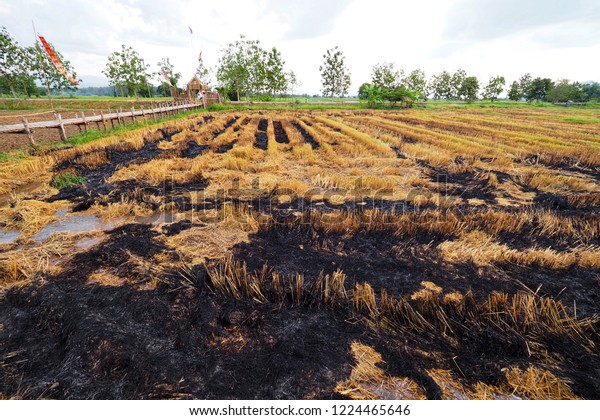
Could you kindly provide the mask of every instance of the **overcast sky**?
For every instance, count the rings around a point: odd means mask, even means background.
[[[288,70],[294,70],[302,83],[301,92],[318,93],[321,87],[318,69],[326,49],[338,45],[345,54],[352,77],[351,94],[355,94],[360,84],[370,80],[372,65],[388,60],[407,71],[420,67],[429,76],[444,69],[451,71],[461,68],[485,81],[497,74],[505,76],[508,83],[527,71],[536,76],[584,81],[600,79],[600,0],[425,0],[421,1],[387,0],[306,0],[293,2],[284,0],[128,0],[85,1],[81,0],[0,0],[0,26],[6,26],[21,45],[33,45],[32,19],[38,31],[72,62],[85,85],[97,80],[91,76],[101,76],[109,54],[126,44],[138,51],[155,72],[159,58],[170,57],[186,83],[193,73],[198,52],[202,49],[205,64],[216,70],[220,50],[241,34],[260,41],[264,48],[276,47],[281,51]],[[194,29],[192,37],[187,27]]]

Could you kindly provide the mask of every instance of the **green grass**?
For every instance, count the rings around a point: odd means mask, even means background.
[[[596,118],[575,117],[574,117],[565,117],[567,118],[562,118],[563,121],[581,123],[600,123],[600,119]]]
[[[50,183],[51,186],[60,190],[64,188],[82,184],[85,183],[85,178],[75,174],[67,172],[58,174],[54,177]]]
[[[28,156],[28,154],[27,150],[23,149],[16,149],[12,150],[3,152],[0,152],[0,162],[15,161],[21,160],[22,159],[27,156]]]

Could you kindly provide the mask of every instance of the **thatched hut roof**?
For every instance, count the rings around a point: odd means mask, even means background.
[[[187,90],[202,91],[208,91],[209,87],[201,81],[198,75],[194,75],[187,84]]]

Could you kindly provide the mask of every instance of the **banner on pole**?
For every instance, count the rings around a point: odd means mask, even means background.
[[[38,36],[47,53],[57,70],[63,75],[71,82],[76,85],[79,83],[79,82],[69,75],[67,73],[60,61],[48,43],[43,36],[39,35]]]
[[[165,69],[163,68],[165,67],[161,67],[161,70],[164,77],[168,84],[171,85],[171,81]]]

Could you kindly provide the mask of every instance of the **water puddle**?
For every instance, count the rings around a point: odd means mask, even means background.
[[[155,213],[149,216],[138,216],[133,220],[137,223],[146,224],[167,224],[175,222],[179,213],[167,212],[158,212],[160,213]]]
[[[103,231],[112,229],[118,223],[123,220],[104,221],[95,215],[73,215],[67,216],[68,208],[63,208],[56,212],[56,216],[60,219],[47,225],[38,233],[32,238],[38,242],[42,242],[55,233],[79,233],[99,230]]]
[[[68,208],[62,208],[55,213],[58,219],[42,228],[32,239],[38,242],[43,242],[55,233],[82,233],[96,231],[105,231],[110,230],[127,220],[122,218],[106,221],[95,215],[68,214]],[[137,223],[150,224],[171,224],[176,222],[180,219],[184,219],[187,215],[185,213],[159,212],[146,217],[138,216],[132,220]],[[90,238],[82,238],[75,243],[75,249],[84,250],[94,246],[103,240],[101,237],[92,237]],[[18,229],[8,231],[0,231],[0,244],[8,244],[13,243],[21,233]]]
[[[11,230],[9,231],[0,231],[0,244],[8,244],[14,242],[18,237],[21,231],[17,230]]]

